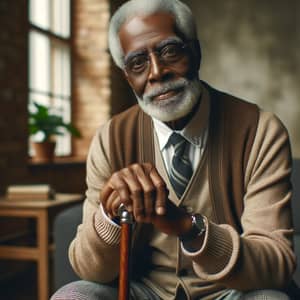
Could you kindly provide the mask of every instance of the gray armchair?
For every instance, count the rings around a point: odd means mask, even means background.
[[[54,255],[54,288],[55,290],[68,283],[79,279],[72,269],[68,259],[68,247],[71,241],[74,237],[76,233],[77,227],[81,222],[82,216],[82,204],[79,204],[63,211],[57,216],[54,225],[54,237],[56,248]],[[300,257],[300,160],[294,160],[294,166],[292,178],[294,192],[292,204],[294,224],[295,226],[295,250],[298,257]],[[300,268],[298,265],[294,278],[298,286],[300,286]]]
[[[295,246],[295,251],[298,258],[300,257],[300,159],[294,161],[292,179],[293,187],[294,191],[293,196],[292,206],[293,218],[295,230],[294,240]],[[298,286],[300,286],[300,268],[299,264],[298,264],[294,277],[295,280]]]
[[[82,203],[76,205],[66,209],[58,214],[55,219],[54,224],[54,239],[55,243],[54,262],[54,291],[68,283],[79,279],[80,278],[76,275],[71,266],[68,257],[68,251],[69,245],[75,236],[77,230],[77,226],[81,223],[82,217]]]

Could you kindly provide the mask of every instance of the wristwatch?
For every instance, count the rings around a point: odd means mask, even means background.
[[[187,233],[183,235],[179,236],[179,238],[182,242],[186,242],[191,241],[204,234],[205,234],[206,230],[206,223],[204,217],[200,214],[192,214],[191,217],[192,222],[192,226],[191,230]]]

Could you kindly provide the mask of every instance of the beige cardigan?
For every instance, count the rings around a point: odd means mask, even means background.
[[[244,211],[241,219],[243,234],[239,235],[234,228],[225,224],[216,224],[212,212],[208,184],[207,159],[205,154],[181,201],[177,199],[170,185],[156,140],[155,144],[156,158],[155,164],[159,172],[166,182],[170,191],[170,200],[179,205],[185,206],[194,211],[204,214],[208,221],[208,228],[203,246],[198,252],[190,253],[183,248],[176,237],[168,236],[154,230],[149,238],[149,244],[153,249],[151,255],[152,268],[142,280],[148,285],[163,299],[175,299],[180,290],[185,292],[187,300],[200,297],[204,299],[213,299],[225,289],[251,290],[265,288],[280,288],[288,283],[295,268],[296,262],[292,247],[293,227],[290,207],[291,189],[289,182],[290,170],[290,151],[288,135],[283,125],[273,114],[261,111],[256,135],[246,170],[245,179],[246,193],[244,199]],[[92,142],[87,162],[87,180],[88,188],[84,205],[83,220],[69,250],[70,261],[76,273],[83,279],[104,283],[110,282],[118,276],[120,228],[105,216],[99,206],[99,192],[111,174],[109,151],[109,131],[110,121],[98,130]],[[139,235],[135,238],[139,242]]]

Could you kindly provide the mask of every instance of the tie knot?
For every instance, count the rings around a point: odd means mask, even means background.
[[[172,146],[173,144],[175,155],[183,155],[186,145],[187,142],[186,139],[179,134],[173,132],[169,139],[169,142]]]
[[[183,137],[179,134],[174,132],[174,134],[173,132],[169,139],[169,143],[174,146],[181,144],[184,144],[186,141],[184,137]]]

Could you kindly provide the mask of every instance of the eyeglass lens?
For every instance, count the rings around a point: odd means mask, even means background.
[[[158,58],[160,62],[166,65],[170,64],[175,63],[181,59],[185,54],[185,49],[186,45],[182,43],[177,42],[173,42],[167,44],[152,51]],[[136,54],[129,57],[125,62],[126,71],[135,74],[139,74],[144,72],[148,69],[150,62],[150,52],[144,51]]]

